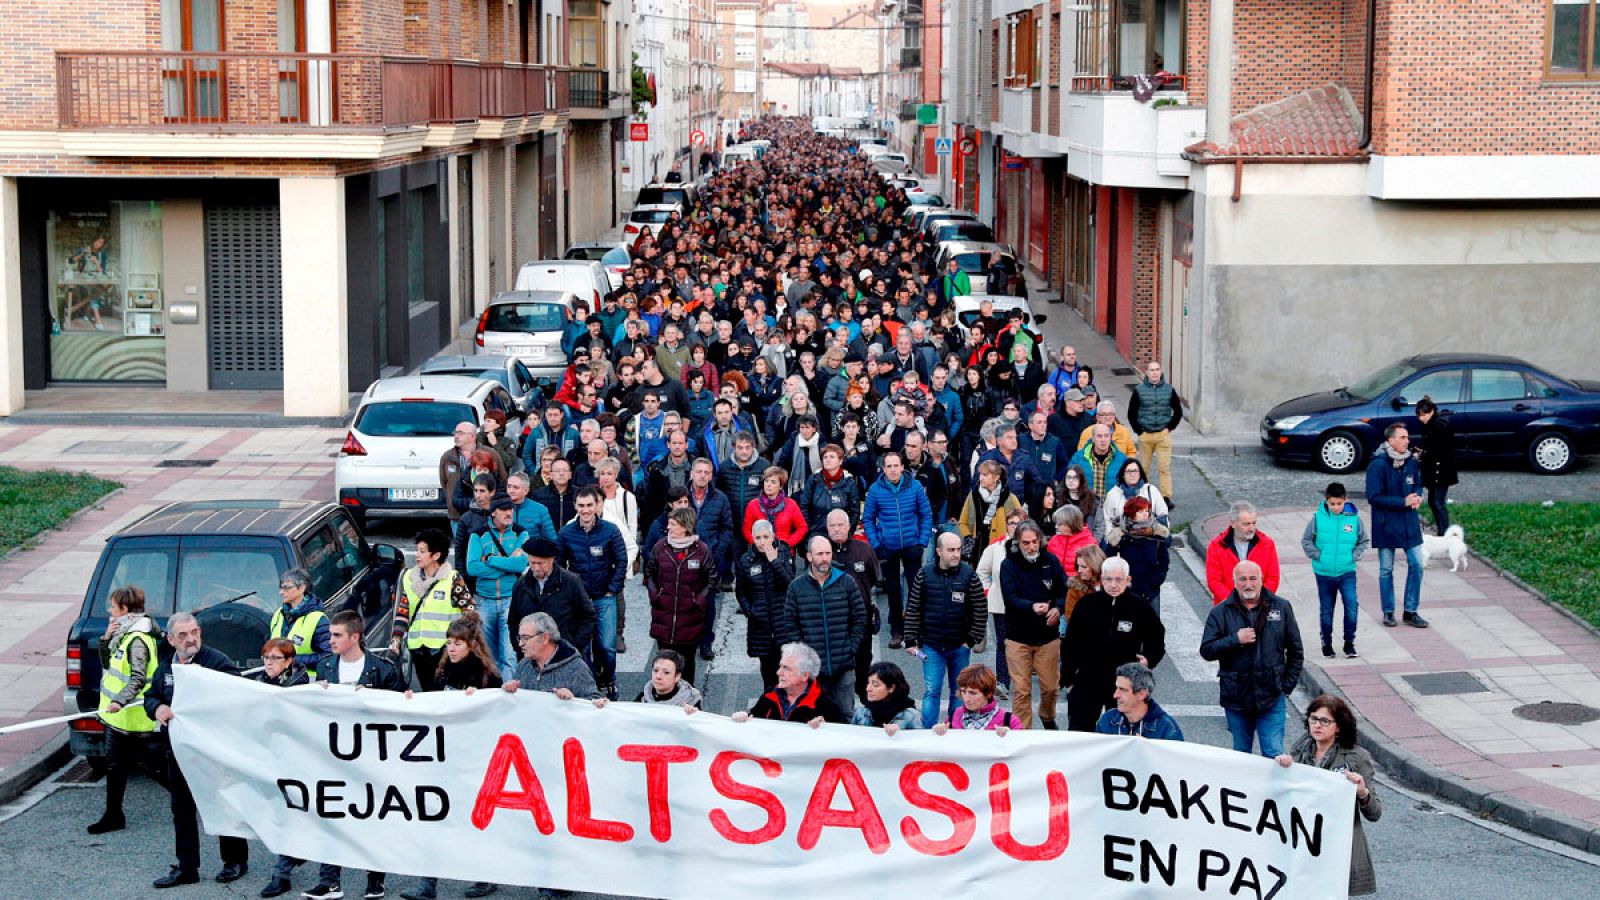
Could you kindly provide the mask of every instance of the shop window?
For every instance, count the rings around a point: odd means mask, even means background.
[[[109,381],[164,382],[166,377],[165,306],[162,278],[162,209],[158,202],[104,201],[72,204],[51,211],[47,221],[48,275],[51,322],[51,379],[57,381]]]

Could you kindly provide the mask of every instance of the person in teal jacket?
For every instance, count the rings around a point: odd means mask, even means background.
[[[498,494],[491,503],[491,528],[472,536],[468,545],[467,572],[474,580],[475,605],[482,619],[485,643],[495,657],[502,673],[511,672],[517,658],[512,649],[507,617],[517,578],[526,569],[528,560],[522,548],[530,536],[514,526],[515,505],[508,495]]]
[[[1333,611],[1338,597],[1342,595],[1344,603],[1343,650],[1348,659],[1358,655],[1354,645],[1358,610],[1356,564],[1370,545],[1370,538],[1354,504],[1348,502],[1346,489],[1342,483],[1333,482],[1325,489],[1324,500],[1307,524],[1302,536],[1302,549],[1311,560],[1319,595],[1322,655],[1326,658],[1334,657],[1332,642]]]

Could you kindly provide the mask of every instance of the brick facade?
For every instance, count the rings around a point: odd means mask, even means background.
[[[1162,265],[1159,218],[1161,204],[1160,195],[1152,191],[1140,191],[1136,197],[1132,261],[1133,291],[1131,339],[1131,360],[1137,368],[1160,353],[1160,320],[1159,273]]]

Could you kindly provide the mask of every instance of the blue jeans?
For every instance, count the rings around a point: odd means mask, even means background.
[[[595,598],[594,603],[597,620],[593,655],[595,670],[594,674],[598,685],[602,687],[615,681],[616,661],[617,600],[614,595]]]
[[[970,648],[962,646],[946,651],[930,645],[924,645],[920,648],[924,654],[922,664],[925,687],[921,708],[924,728],[931,728],[940,721],[944,721],[960,702],[956,680],[959,672],[969,664],[971,653]],[[941,707],[940,700],[942,690],[947,683],[949,690],[949,702]]]
[[[1323,644],[1331,644],[1334,609],[1339,595],[1343,595],[1344,609],[1343,641],[1353,643],[1357,627],[1358,611],[1357,585],[1355,571],[1338,576],[1315,575],[1320,603],[1320,636]]]
[[[1224,707],[1227,725],[1232,736],[1234,749],[1239,752],[1251,753],[1253,741],[1259,740],[1260,754],[1271,759],[1283,753],[1286,706],[1285,698],[1280,695],[1274,705],[1263,711],[1245,711]]]
[[[503,678],[510,678],[516,666],[517,655],[513,652],[507,621],[510,599],[481,596],[474,599],[483,624],[483,637],[486,646],[498,665]]]
[[[1420,602],[1424,560],[1421,544],[1405,550],[1407,566],[1404,600],[1404,612],[1409,613],[1417,612]],[[1387,617],[1395,612],[1395,602],[1393,580],[1396,552],[1395,548],[1379,548],[1378,552],[1380,600],[1383,612]]]

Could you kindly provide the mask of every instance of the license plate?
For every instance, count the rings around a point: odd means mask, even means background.
[[[388,489],[388,497],[389,501],[433,501],[438,499],[438,489],[427,488],[429,489],[414,488],[410,489]]]
[[[512,345],[509,349],[513,355],[540,356],[544,356],[547,348],[539,345]]]

